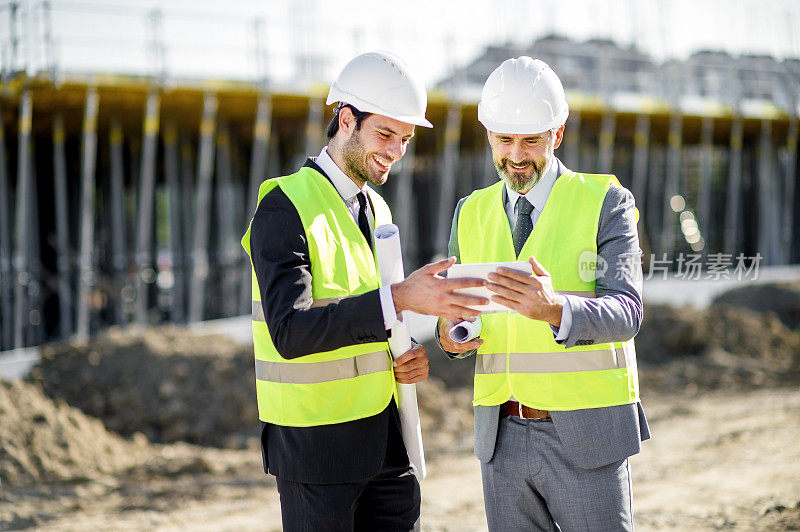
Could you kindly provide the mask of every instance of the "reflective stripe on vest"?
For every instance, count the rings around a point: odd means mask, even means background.
[[[275,362],[256,359],[255,364],[255,371],[256,379],[262,381],[282,383],[307,384],[353,378],[377,372],[390,370],[390,363],[386,351],[378,351],[354,356],[356,357],[328,361],[308,363],[288,362]],[[261,301],[252,300],[252,321],[257,322],[266,322]]]
[[[252,321],[257,322],[265,322],[266,320],[263,308],[262,302],[257,300],[252,300]]]
[[[391,367],[386,350],[358,355],[351,358],[311,363],[272,362],[261,360],[256,360],[255,372],[257,380],[278,383],[306,384],[326,382],[344,379],[348,379],[383,371],[389,371]]]
[[[609,349],[588,350],[572,352],[568,351],[557,353],[486,353],[476,354],[475,374],[490,374],[505,373],[507,359],[510,363],[509,372],[514,373],[557,373],[588,372],[602,370],[610,370],[628,367],[628,358],[625,351],[633,348],[624,344],[622,346]]]

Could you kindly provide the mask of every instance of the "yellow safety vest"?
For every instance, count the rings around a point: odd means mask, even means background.
[[[253,333],[259,418],[263,421],[286,426],[315,426],[345,422],[377,414],[387,406],[395,391],[395,384],[387,342],[375,342],[346,346],[331,351],[308,354],[295,359],[284,359],[274,347],[264,316],[259,287],[254,270],[252,274]],[[362,294],[380,287],[380,276],[372,251],[335,188],[325,176],[306,166],[294,174],[264,181],[260,186],[258,202],[276,186],[281,188],[299,213],[308,243],[312,280],[312,297],[317,300]],[[387,205],[377,193],[369,189],[377,226],[391,222],[391,214]],[[250,247],[250,226],[241,241],[245,251],[252,257]]]
[[[475,358],[474,405],[499,405],[512,397],[527,406],[547,410],[570,410],[626,404],[639,401],[634,340],[566,348],[556,343],[549,323],[527,318],[519,314],[506,312],[482,315],[482,343]],[[550,272],[554,289],[559,293],[595,297],[596,238],[600,212],[608,187],[620,185],[615,176],[566,172],[558,178],[531,234],[517,258],[507,217],[503,204],[503,181],[472,193],[462,205],[458,222],[458,240],[461,263],[471,263],[526,260],[532,255]]]

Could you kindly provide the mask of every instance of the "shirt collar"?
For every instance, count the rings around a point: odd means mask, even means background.
[[[321,151],[315,162],[328,176],[339,194],[344,200],[351,201],[356,197],[357,193],[362,191],[366,192],[366,182],[360,190],[357,186],[354,181],[343,172],[328,154],[326,145]]]
[[[553,157],[548,167],[538,182],[523,196],[533,205],[537,212],[541,213],[549,196],[551,190],[559,174],[559,162],[557,158]],[[510,205],[514,206],[521,194],[510,189],[506,182],[505,186],[508,200]]]

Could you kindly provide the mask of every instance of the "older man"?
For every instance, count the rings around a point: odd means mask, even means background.
[[[502,268],[489,275],[494,299],[514,312],[483,315],[481,337],[460,344],[451,340],[447,333],[456,320],[440,317],[437,333],[442,346],[454,359],[475,354],[475,452],[481,463],[487,520],[491,531],[525,530],[606,531],[632,530],[632,491],[628,457],[640,451],[641,441],[650,436],[639,398],[633,339],[642,318],[641,277],[637,272],[640,253],[633,196],[611,175],[584,174],[568,170],[553,154],[562,141],[569,109],[560,79],[546,63],[525,56],[503,62],[486,80],[477,116],[485,127],[500,181],[461,200],[456,208],[449,248],[464,263],[529,260],[533,275]]]

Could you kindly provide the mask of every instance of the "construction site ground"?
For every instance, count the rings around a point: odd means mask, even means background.
[[[43,348],[41,361],[26,380],[0,381],[0,530],[280,530],[280,506],[274,480],[263,473],[257,436],[251,348],[222,337],[199,336],[183,328],[112,330],[83,345],[69,342]],[[633,460],[635,522],[638,530],[800,530],[800,332],[800,286],[783,283],[723,294],[706,309],[648,306],[637,344],[640,362],[641,393],[653,436]],[[417,386],[429,472],[423,483],[422,530],[486,530],[479,464],[472,454],[470,361],[447,361],[434,345],[427,344],[433,377]]]

